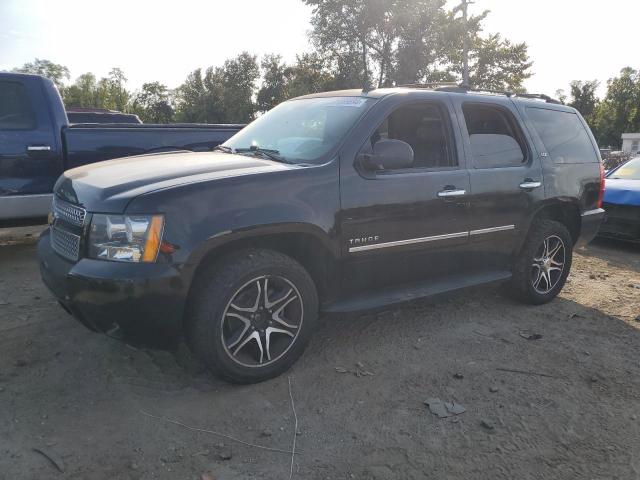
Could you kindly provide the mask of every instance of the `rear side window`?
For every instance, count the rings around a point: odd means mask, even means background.
[[[523,135],[512,114],[507,110],[497,106],[482,104],[464,104],[462,108],[469,137],[474,168],[493,168],[517,166],[526,162],[527,152]]]
[[[0,130],[27,130],[35,128],[35,121],[27,93],[23,84],[17,82],[7,81],[0,81]]]
[[[581,120],[575,113],[541,108],[527,107],[527,113],[533,124],[551,159],[556,163],[595,163],[599,161],[595,150],[588,134]]]

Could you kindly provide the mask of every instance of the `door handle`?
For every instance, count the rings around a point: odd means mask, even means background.
[[[466,195],[466,190],[461,190],[449,189],[447,190],[439,191],[436,195],[440,198],[445,198],[460,197]]]
[[[538,181],[533,181],[527,178],[524,182],[519,185],[520,188],[525,190],[530,189],[534,189],[539,187],[543,184],[542,183]]]
[[[30,145],[28,146],[27,147],[27,151],[49,151],[51,150],[51,146],[47,145]]]

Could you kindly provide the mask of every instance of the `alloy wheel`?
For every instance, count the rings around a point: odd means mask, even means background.
[[[268,275],[252,279],[236,291],[224,310],[222,322],[222,341],[226,352],[233,361],[245,367],[263,367],[277,361],[293,346],[300,332],[304,315],[302,298],[296,286],[284,277]]]
[[[545,238],[542,244],[538,249],[532,263],[531,279],[534,290],[538,293],[544,295],[550,292],[558,283],[562,277],[564,270],[566,258],[565,245],[561,238],[556,235],[552,235]]]

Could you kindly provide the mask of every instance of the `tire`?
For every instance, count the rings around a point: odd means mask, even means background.
[[[537,305],[547,303],[557,296],[564,286],[571,267],[572,259],[573,242],[570,233],[564,225],[556,221],[547,219],[539,219],[534,221],[524,245],[514,264],[513,276],[509,285],[509,290],[513,297],[524,303]],[[560,250],[555,250],[561,241]],[[557,265],[561,261],[562,265]]]
[[[314,330],[318,315],[318,298],[314,283],[307,271],[298,262],[283,254],[269,250],[252,249],[235,252],[220,262],[211,265],[197,278],[190,299],[185,326],[188,344],[196,356],[214,373],[227,381],[244,384],[260,382],[279,375],[288,370],[304,351]]]

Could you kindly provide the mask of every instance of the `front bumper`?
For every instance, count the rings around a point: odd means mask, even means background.
[[[581,214],[581,227],[579,237],[576,243],[577,248],[584,246],[594,239],[598,232],[605,215],[605,211],[601,208],[586,211]]]
[[[187,291],[179,271],[171,265],[158,263],[136,264],[96,260],[84,258],[75,263],[62,258],[50,246],[50,233],[48,228],[40,237],[37,249],[42,280],[66,310],[91,330],[105,332],[121,330],[154,339],[160,337],[178,337],[182,332],[182,321]]]

